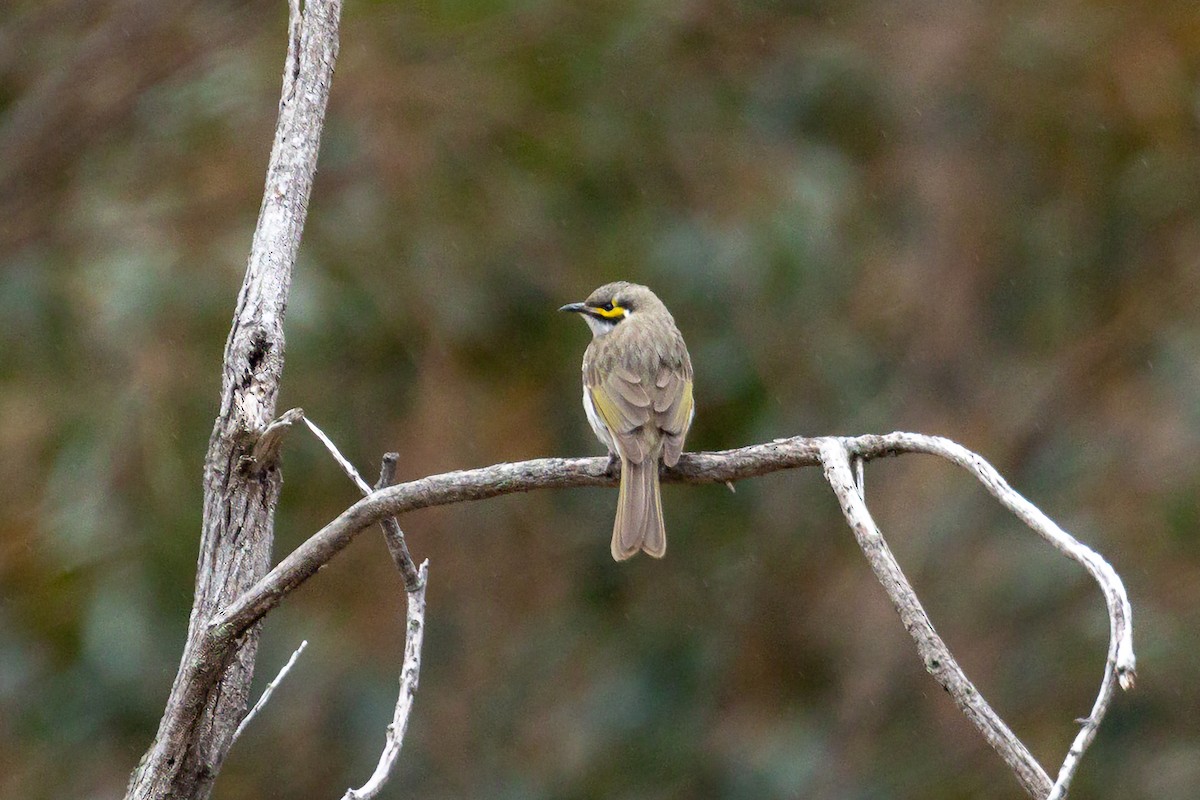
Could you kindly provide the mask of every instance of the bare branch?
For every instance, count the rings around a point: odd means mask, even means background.
[[[387,517],[422,508],[478,500],[534,489],[615,486],[618,478],[609,473],[607,457],[574,459],[546,458],[436,475],[380,489],[358,502],[318,531],[210,622],[200,650],[184,680],[202,687],[215,678],[209,664],[224,659],[237,638],[348,544],[362,530]],[[730,482],[791,468],[823,464],[848,490],[838,494],[846,503],[861,503],[850,464],[853,457],[868,460],[908,453],[929,453],[946,458],[976,475],[993,495],[1057,548],[1083,565],[1102,586],[1110,612],[1112,640],[1107,674],[1114,674],[1131,684],[1134,668],[1128,599],[1118,575],[1100,556],[1077,542],[1011,489],[985,460],[948,440],[908,432],[847,438],[790,438],[726,451],[684,454],[676,466],[663,471],[664,482],[697,484]],[[1027,790],[1039,798],[1047,796],[1052,784],[1031,756],[1017,755],[1013,760],[1021,765],[1017,776]],[[1093,724],[1079,734],[1089,742],[1107,704],[1108,695],[1103,692],[1093,712]],[[979,711],[980,726],[991,731],[989,741],[1002,741],[1004,727]],[[925,650],[926,666],[950,675],[937,650]],[[868,519],[853,505],[853,518],[860,529]],[[1077,762],[1081,748],[1073,747],[1064,769]],[[964,680],[963,693],[974,692]],[[862,533],[873,532],[873,522]]]
[[[420,565],[417,587],[407,595],[407,621],[405,651],[400,676],[400,688],[392,722],[387,729],[384,748],[374,773],[360,789],[348,789],[341,800],[368,800],[375,797],[387,782],[400,753],[419,681],[426,604],[425,597],[428,578],[428,559]]]
[[[404,535],[395,517],[389,516],[380,521],[387,546],[395,564],[403,577],[406,590],[410,595],[420,587],[424,580],[419,575],[406,544]],[[377,490],[385,488],[393,483],[399,455],[395,453],[386,453],[382,459],[380,475],[374,487]]]
[[[388,727],[383,751],[374,773],[361,789],[348,789],[342,800],[367,800],[376,796],[388,780],[400,753],[418,683],[426,604],[425,595],[429,560],[424,561],[418,571],[413,562],[400,527],[394,515],[379,520],[390,553],[404,580],[407,594],[407,620],[405,653],[400,678],[400,690],[392,722]],[[365,496],[373,492],[352,464],[341,453],[329,437],[311,420],[304,418],[304,422]],[[379,478],[374,488],[378,490],[392,484],[399,456],[395,452],[383,456]]]
[[[615,486],[619,477],[607,473],[607,457],[575,459],[549,458],[441,474],[403,483],[377,491],[352,506],[284,558],[259,584],[233,603],[209,626],[212,632],[227,627],[229,632],[243,630],[272,608],[350,542],[362,530],[383,518],[422,508],[476,500],[544,488]],[[684,454],[677,465],[663,473],[664,482],[723,483],[788,468],[818,464],[818,440],[801,438],[713,453]]]
[[[308,644],[308,640],[302,640],[301,644],[292,654],[276,676],[265,688],[260,698],[238,725],[233,737],[235,743],[250,723],[267,703],[276,688],[288,674]]]
[[[934,628],[916,595],[871,516],[853,473],[849,454],[843,442],[835,438],[823,439],[822,454],[825,475],[838,500],[859,545],[914,641],[926,669],[948,693],[962,712],[1010,767],[1027,793],[1040,800],[1050,792],[1052,782],[1034,757],[990,706],[967,677]]]
[[[260,469],[271,466],[277,461],[284,436],[297,421],[304,419],[303,409],[293,408],[271,422],[261,433],[252,450],[251,458]]]
[[[395,475],[399,458],[399,454],[394,452],[389,452],[384,455],[381,462],[380,474],[374,487],[375,491],[384,488],[393,484],[395,480]]]
[[[992,495],[1018,518],[1061,553],[1085,568],[1102,589],[1109,612],[1112,647],[1111,664],[1123,689],[1133,688],[1136,678],[1136,660],[1132,643],[1132,612],[1125,586],[1114,569],[1103,557],[1068,534],[1035,506],[1014,490],[985,459],[956,443],[942,437],[898,432],[881,436],[870,435],[844,440],[851,453],[870,460],[882,454],[922,453],[939,456],[963,468],[975,476]]]
[[[195,799],[208,797],[246,707],[257,647],[257,629],[246,628],[230,636],[214,636],[209,625],[216,613],[268,572],[280,478],[272,460],[256,461],[253,450],[274,417],[284,358],[283,324],[294,265],[307,211],[337,49],[341,0],[306,0],[302,14],[298,2],[290,2],[289,38],[278,117],[261,206],[224,356],[220,407],[206,456],[203,519],[193,606],[180,664],[155,739],[130,779],[127,800]]]
[[[344,472],[355,484],[364,496],[369,495],[372,489],[361,476],[353,465],[343,456],[335,445],[319,427],[306,417],[302,420],[317,438],[326,448]]]
[[[418,586],[420,581],[417,569],[407,547],[403,532],[394,516],[388,516],[378,521],[384,533],[385,542],[396,566],[404,580],[406,592],[412,593]],[[311,420],[304,418],[304,422],[318,439],[322,442],[345,473],[355,484],[364,496],[370,495],[372,490],[349,460],[345,458],[327,435]],[[386,487],[393,481],[399,456],[395,453],[388,453],[383,457],[380,476],[374,488],[376,490]]]
[[[927,453],[940,456],[964,468],[973,475],[1012,513],[1060,552],[1084,567],[1099,585],[1104,595],[1110,619],[1110,640],[1105,669],[1098,695],[1091,711],[1073,742],[1049,795],[1050,800],[1060,800],[1065,797],[1083,754],[1092,742],[1109,706],[1117,684],[1127,690],[1134,686],[1136,679],[1136,660],[1132,643],[1132,610],[1124,585],[1112,566],[1097,553],[1068,534],[1035,506],[1010,487],[1000,474],[983,458],[952,441],[939,437],[896,433],[889,436],[903,451]]]

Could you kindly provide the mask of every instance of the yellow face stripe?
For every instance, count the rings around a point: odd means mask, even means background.
[[[626,315],[626,310],[620,306],[614,305],[611,310],[600,307],[589,307],[589,311],[599,316],[610,319],[619,319]]]

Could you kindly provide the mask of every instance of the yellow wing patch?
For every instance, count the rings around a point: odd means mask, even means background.
[[[681,400],[674,416],[669,422],[671,426],[670,430],[674,432],[678,431],[685,435],[690,425],[694,408],[693,382],[689,380],[685,382]]]
[[[591,394],[594,406],[610,432],[624,432],[624,427],[621,423],[620,414],[615,402],[611,399],[602,386],[592,386],[587,388]]]
[[[632,406],[610,393],[607,384],[588,387],[595,408],[616,443],[621,455],[638,464],[646,457],[646,446],[634,432],[650,418],[648,410]]]

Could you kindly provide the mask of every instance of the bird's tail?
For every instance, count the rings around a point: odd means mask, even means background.
[[[619,494],[611,547],[613,559],[620,561],[630,558],[640,550],[655,558],[664,557],[666,550],[666,540],[662,512],[657,458],[647,458],[636,464],[622,458]]]

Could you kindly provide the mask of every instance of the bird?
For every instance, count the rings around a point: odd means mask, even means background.
[[[613,467],[618,459],[621,467],[618,499],[611,543],[611,556],[619,563],[641,552],[660,559],[666,554],[666,537],[661,505],[659,462],[672,467],[678,462],[694,415],[693,370],[687,347],[671,313],[653,291],[642,285],[621,281],[601,285],[582,302],[561,306],[560,311],[580,314],[593,334],[582,361],[583,404],[587,418],[599,441],[608,448]]]

